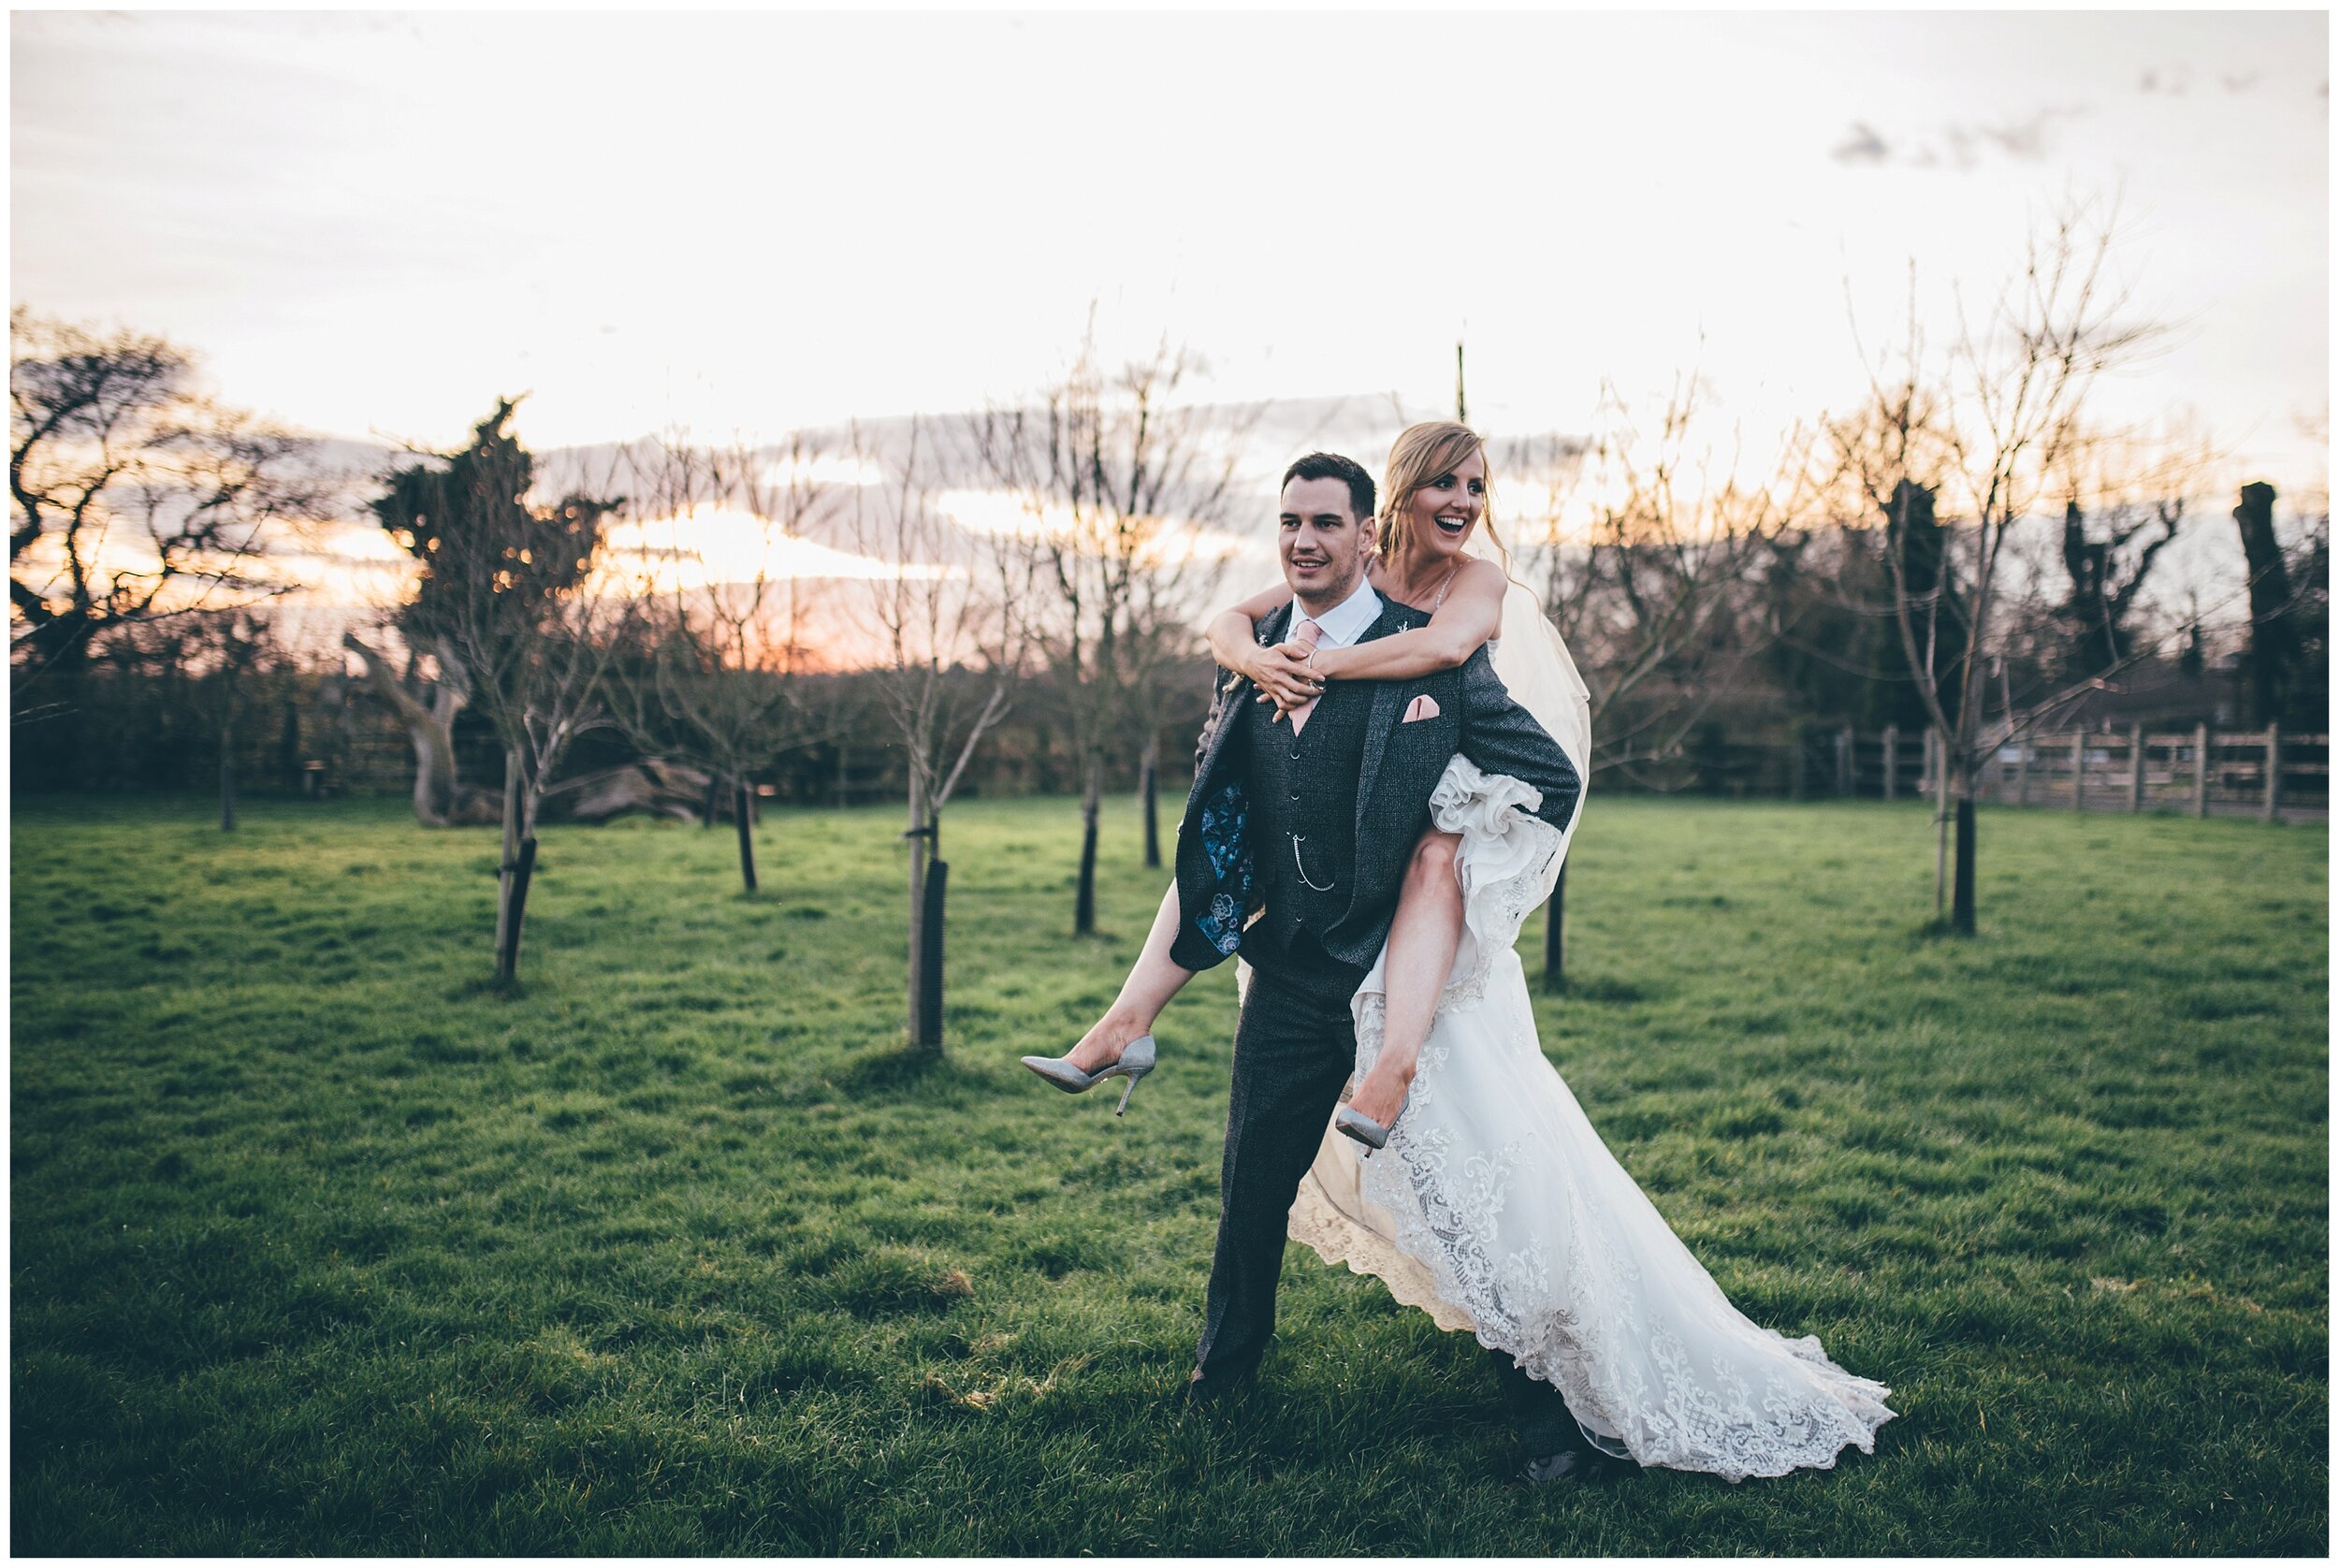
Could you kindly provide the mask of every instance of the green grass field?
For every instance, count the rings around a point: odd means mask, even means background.
[[[2321,1554],[2327,1546],[2327,845],[2323,828],[1985,811],[1979,939],[1931,935],[1931,833],[1922,807],[1593,801],[1570,877],[1573,993],[1538,1003],[1547,1048],[1617,1154],[1744,1311],[1893,1386],[1900,1418],[1837,1470],[1744,1484],[1658,1472],[1592,1488],[1506,1488],[1510,1433],[1476,1349],[1299,1247],[1287,1254],[1278,1340],[1242,1419],[1173,1414],[1165,1400],[1189,1368],[1213,1234],[1233,1009],[1231,970],[1205,976],[1162,1022],[1163,1063],[1117,1122],[1107,1096],[1062,1096],[1014,1059],[1065,1049],[1114,989],[1158,895],[1124,804],[1107,820],[1100,938],[1068,936],[1076,816],[1063,801],[973,803],[953,811],[949,1059],[928,1067],[901,1051],[902,857],[896,810],[774,814],[761,830],[764,894],[738,893],[730,835],[647,821],[547,834],[516,998],[489,991],[493,835],[417,829],[395,804],[254,804],[231,838],[196,804],[19,803],[11,831],[13,1548],[27,1553]]]

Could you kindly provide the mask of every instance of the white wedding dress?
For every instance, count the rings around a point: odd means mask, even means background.
[[[1835,1366],[1813,1337],[1787,1339],[1738,1313],[1601,1140],[1564,1082],[1542,1053],[1516,940],[1524,917],[1550,894],[1582,806],[1564,833],[1531,815],[1539,794],[1514,777],[1488,775],[1457,755],[1431,795],[1434,824],[1460,835],[1465,932],[1407,1098],[1385,1151],[1375,1156],[1329,1127],[1290,1213],[1289,1233],[1330,1262],[1379,1277],[1399,1301],[1426,1310],[1442,1328],[1466,1331],[1558,1389],[1594,1442],[1646,1465],[1707,1472],[1734,1481],[1831,1465],[1846,1445],[1871,1451],[1889,1389]],[[1571,660],[1531,592],[1513,586],[1494,651],[1496,673],[1589,777],[1589,697]],[[1360,1078],[1383,1047],[1384,951],[1353,1000]]]

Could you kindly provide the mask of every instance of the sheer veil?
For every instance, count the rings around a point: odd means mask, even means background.
[[[1513,699],[1525,707],[1563,749],[1588,788],[1591,763],[1591,719],[1589,690],[1561,635],[1550,622],[1536,593],[1513,578],[1504,598],[1497,636],[1490,646],[1495,668]],[[1475,539],[1466,552],[1503,563],[1500,559],[1477,549]]]

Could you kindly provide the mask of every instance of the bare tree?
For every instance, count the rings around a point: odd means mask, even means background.
[[[1552,434],[1509,443],[1497,453],[1502,486],[1529,499],[1515,510],[1522,558],[1517,569],[1539,577],[1545,611],[1566,640],[1589,690],[1593,743],[1586,772],[1614,769],[1644,785],[1663,786],[1662,768],[1682,755],[1685,741],[1715,706],[1736,696],[1779,629],[1753,610],[1753,588],[1783,528],[1803,502],[1809,438],[1790,431],[1765,482],[1741,484],[1734,453],[1717,474],[1715,453],[1693,448],[1702,436],[1694,374],[1676,387],[1661,415],[1654,452],[1643,456],[1630,411],[1609,387],[1590,440]],[[1544,986],[1556,992],[1564,986],[1564,870],[1547,914]]]
[[[1143,573],[1129,606],[1127,634],[1123,645],[1126,681],[1124,708],[1137,757],[1144,866],[1155,870],[1163,865],[1159,806],[1162,732],[1181,700],[1207,702],[1207,665],[1196,661],[1203,644],[1194,626],[1198,611],[1222,580],[1227,554],[1213,549],[1203,557],[1198,547],[1178,571]]]
[[[222,832],[233,831],[237,824],[237,785],[236,762],[239,726],[253,678],[283,658],[271,623],[264,612],[250,606],[197,613],[189,617],[192,652],[210,666],[205,675],[207,704],[219,746],[219,819]]]
[[[675,541],[661,551],[666,588],[648,607],[651,648],[640,666],[614,684],[621,723],[641,746],[670,733],[711,773],[705,820],[715,820],[717,789],[728,786],[745,890],[756,893],[754,774],[779,754],[824,738],[827,727],[806,697],[807,607],[801,565],[786,558],[809,520],[832,498],[819,472],[821,444],[800,433],[776,453],[736,445],[726,451],[701,449],[679,438],[660,443],[641,475],[642,513],[671,520]],[[714,553],[686,536],[703,532],[711,508],[723,508],[748,530],[727,552]]]
[[[313,466],[302,437],[201,396],[191,354],[163,339],[127,331],[106,334],[36,315],[21,306],[11,312],[11,643],[17,718],[36,717],[71,706],[77,677],[98,642],[113,631],[173,614],[252,603],[298,585],[266,559],[333,502],[338,482]],[[49,676],[64,693],[56,702],[35,705]]]
[[[1717,704],[1731,701],[1776,632],[1751,607],[1780,532],[1801,515],[1810,495],[1810,436],[1798,429],[1784,435],[1768,473],[1750,484],[1736,472],[1740,456],[1706,447],[1695,375],[1676,388],[1659,419],[1653,450],[1645,454],[1629,410],[1611,389],[1604,398],[1599,431],[1589,442],[1551,435],[1504,448],[1499,471],[1530,498],[1517,514],[1526,556],[1538,563],[1545,609],[1568,643],[1590,691],[1595,743],[1591,770],[1619,769],[1645,785],[1660,782],[1649,770],[1681,755],[1685,740]]]
[[[1943,834],[1954,820],[1955,864],[1950,923],[1962,936],[1974,933],[1975,783],[1983,756],[1983,708],[2010,535],[2054,486],[2085,440],[2084,403],[2098,376],[2148,342],[2153,330],[2123,319],[2128,300],[2108,274],[2114,231],[2111,215],[2069,207],[2030,240],[2024,268],[1978,324],[1959,309],[1961,331],[1943,363],[1932,363],[1913,328],[1899,375],[1873,378],[1867,404],[1837,428],[1844,469],[1888,524],[1886,563],[1895,617],[1914,686],[1940,744]],[[1935,499],[1951,498],[1956,515],[1935,522]]]
[[[874,645],[869,679],[904,748],[907,766],[909,929],[908,984],[911,1041],[936,1053],[942,1049],[942,960],[948,866],[941,857],[941,817],[985,735],[1006,716],[1024,661],[1024,622],[1020,608],[1030,601],[1028,559],[1004,535],[970,538],[936,511],[928,485],[923,422],[913,419],[904,452],[882,486],[854,487],[850,524],[856,549],[891,569],[866,588],[866,625]],[[857,425],[850,434],[851,460],[864,474],[882,465]]]
[[[1084,936],[1095,930],[1097,848],[1104,775],[1115,745],[1140,729],[1161,684],[1154,677],[1181,624],[1199,615],[1227,559],[1204,536],[1228,511],[1242,437],[1257,411],[1218,412],[1178,399],[1199,364],[1192,355],[1163,341],[1150,357],[1109,375],[1098,363],[1091,329],[1072,368],[1032,409],[995,409],[971,421],[972,442],[989,482],[1021,501],[1026,519],[1021,536],[1046,602],[1036,640],[1068,723],[1081,777],[1082,844],[1075,898],[1074,931]]]
[[[2067,680],[2084,680],[2125,662],[2137,636],[2134,624],[2156,563],[2183,530],[2188,493],[2209,466],[2208,443],[2179,432],[2154,439],[2126,431],[2077,431],[2054,481],[2065,496],[2057,555],[2064,588],[2045,616],[2060,634],[2063,655],[2057,674]]]
[[[522,926],[537,850],[536,831],[544,796],[572,742],[610,720],[602,691],[603,675],[642,604],[632,585],[611,585],[601,590],[583,584],[554,598],[525,633],[488,622],[461,627],[451,633],[457,646],[472,656],[472,668],[489,673],[473,686],[475,703],[505,746],[505,778],[497,948],[497,979],[507,985],[516,981]]]

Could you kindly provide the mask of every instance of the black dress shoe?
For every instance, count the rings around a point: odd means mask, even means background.
[[[1525,1485],[1540,1485],[1557,1482],[1591,1482],[1622,1474],[1641,1468],[1634,1460],[1612,1458],[1592,1447],[1566,1449],[1528,1459],[1515,1478]]]
[[[1221,1410],[1256,1385],[1256,1367],[1234,1372],[1221,1372],[1206,1375],[1196,1370],[1173,1396],[1173,1402],[1179,1409]]]

